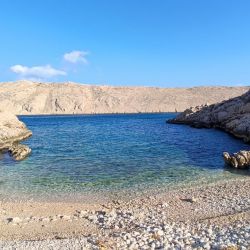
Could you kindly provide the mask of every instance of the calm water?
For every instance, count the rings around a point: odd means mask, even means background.
[[[82,194],[95,192],[104,194],[119,192],[126,190],[143,190],[158,187],[173,187],[233,178],[250,173],[240,171],[230,172],[224,165],[221,155],[223,151],[235,152],[241,149],[249,149],[249,146],[219,130],[196,129],[185,126],[166,124],[165,120],[176,116],[172,114],[140,114],[136,115],[94,115],[72,116],[23,116],[19,117],[33,132],[33,137],[26,141],[33,151],[31,156],[22,162],[14,162],[7,154],[1,155],[0,168],[0,196],[21,197],[26,195],[37,198],[44,196],[50,197],[62,194]]]

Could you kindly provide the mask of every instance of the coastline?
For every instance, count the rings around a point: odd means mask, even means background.
[[[232,225],[242,223],[249,229],[250,223],[250,180],[247,176],[246,178],[221,182],[200,186],[166,192],[161,192],[156,195],[151,195],[135,198],[130,200],[115,200],[104,203],[90,204],[79,201],[77,203],[67,202],[27,202],[23,201],[15,202],[0,202],[1,218],[0,235],[0,246],[8,243],[8,241],[19,240],[23,241],[48,239],[47,240],[71,238],[96,238],[96,242],[102,242],[115,248],[115,244],[123,244],[122,233],[131,233],[135,230],[143,231],[146,225],[152,223],[157,227],[164,224],[174,226],[180,224],[195,228],[199,224],[216,227],[217,226],[232,227]],[[245,239],[250,245],[250,238]],[[148,215],[152,217],[148,221]]]
[[[240,249],[246,249],[250,244],[250,196],[249,192],[250,184],[249,176],[224,180],[204,184],[198,183],[188,187],[180,187],[170,190],[164,189],[164,182],[152,191],[131,193],[127,190],[115,196],[111,195],[106,199],[93,202],[87,197],[80,197],[71,202],[66,199],[60,202],[51,200],[39,202],[35,200],[20,199],[12,202],[1,199],[0,206],[0,248],[6,249],[10,247],[19,249],[24,248],[34,249],[41,245],[44,250],[49,243],[54,248],[61,248],[65,241],[70,246],[67,248],[82,249],[177,249],[226,249],[225,247],[233,245]]]
[[[131,199],[139,199],[145,196],[156,196],[160,194],[164,194],[168,193],[177,192],[183,190],[189,190],[194,188],[211,187],[217,185],[226,183],[230,183],[247,180],[250,176],[250,172],[247,170],[242,170],[239,175],[231,176],[231,175],[224,178],[226,179],[222,179],[222,176],[215,176],[211,179],[201,180],[183,183],[167,185],[167,183],[162,182],[161,184],[153,183],[142,184],[136,187],[133,186],[129,187],[121,187],[113,189],[112,187],[100,190],[100,189],[95,190],[95,189],[78,190],[76,191],[72,190],[65,192],[61,190],[45,190],[42,192],[39,190],[35,192],[27,191],[13,194],[9,192],[3,193],[5,192],[0,193],[0,201],[9,203],[16,202],[18,203],[24,201],[28,202],[45,203],[77,203],[80,199],[88,202],[81,202],[84,204],[97,204],[110,202],[115,199],[123,200],[125,202]]]

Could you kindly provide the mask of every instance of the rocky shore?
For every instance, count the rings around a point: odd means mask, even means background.
[[[238,97],[233,98],[216,104],[193,107],[187,109],[182,113],[175,118],[171,120],[167,121],[168,123],[181,124],[187,124],[197,128],[218,128],[223,130],[235,136],[235,137],[243,139],[246,142],[250,142],[250,90],[248,92]],[[226,152],[224,154],[224,158],[226,162],[236,168],[244,168],[249,166],[250,160],[250,153],[246,151],[242,151],[233,155]]]
[[[250,178],[245,178],[236,180],[203,186],[171,191],[152,196],[139,197],[129,200],[117,199],[102,203],[89,204],[85,201],[74,203],[65,203],[13,202],[1,202],[0,207],[0,249],[116,249],[229,249],[249,249],[250,243]]]
[[[24,123],[19,120],[16,116],[7,112],[0,111],[0,152],[4,152],[8,151],[12,155],[15,160],[21,160],[28,156],[31,152],[31,150],[28,146],[19,144],[21,140],[22,141],[28,138],[32,135],[32,132],[28,129]]]
[[[0,249],[118,249],[159,249],[180,250],[185,249],[246,250],[250,248],[250,181],[249,176],[236,179],[197,187],[186,188],[165,192],[158,192],[154,195],[150,194],[127,199],[120,197],[101,203],[81,199],[74,202],[40,202],[32,200],[28,201],[0,201]],[[249,142],[249,131],[250,91],[244,95],[218,104],[193,108],[189,109],[170,122],[174,123],[187,124],[197,127],[214,127],[223,129]],[[18,143],[27,138],[32,134],[22,122],[15,116],[4,112],[0,112],[0,150],[9,151],[16,160],[20,160],[24,158],[30,153],[30,149],[24,145]],[[228,154],[228,162],[232,156]]]
[[[233,98],[216,104],[193,107],[186,109],[183,113],[179,114],[176,118],[168,121],[169,123],[182,124],[188,124],[195,127],[200,128],[220,128],[230,133],[239,138],[245,139],[243,140],[249,143],[250,139],[250,90],[248,92],[238,97]]]

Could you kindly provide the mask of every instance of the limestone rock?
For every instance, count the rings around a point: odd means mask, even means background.
[[[174,119],[167,121],[168,123],[183,124],[188,124],[195,127],[204,128],[211,128],[213,127],[222,129],[247,142],[250,141],[250,90],[248,92],[238,97],[233,98],[219,103],[213,104],[208,106],[206,105],[188,109],[179,115]]]
[[[21,160],[25,159],[31,152],[31,149],[26,145],[17,144],[13,144],[9,149],[9,152],[14,159],[18,161]]]
[[[0,106],[5,108],[15,114],[75,114],[125,113],[166,112],[180,112],[191,106],[195,106],[208,103],[214,103],[240,95],[246,92],[250,88],[244,87],[205,87],[183,88],[167,88],[145,87],[125,87],[101,86],[71,83],[42,83],[27,81],[19,81],[15,82],[0,83]]]
[[[0,111],[0,151],[9,151],[12,156],[17,160],[21,160],[25,158],[26,156],[30,154],[31,150],[28,146],[24,145],[20,145],[19,142],[28,138],[32,135],[32,132],[28,129],[24,123],[19,120],[16,116],[7,112]]]
[[[231,155],[227,152],[224,152],[223,155],[225,162],[229,165],[235,168],[242,168],[240,169],[248,168],[250,165],[250,151],[242,151],[244,150],[240,151]]]

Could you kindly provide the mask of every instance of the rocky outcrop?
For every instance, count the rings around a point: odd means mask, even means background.
[[[71,83],[42,83],[27,81],[19,81],[15,82],[0,83],[0,106],[18,115],[22,114],[26,115],[35,114],[89,114],[122,113],[178,112],[182,111],[189,107],[207,103],[211,104],[243,94],[250,88],[246,87],[206,87],[184,88],[167,88],[145,87],[126,87],[100,86]]]
[[[250,139],[250,90],[248,92],[238,97],[219,103],[207,106],[207,105],[190,108],[186,110],[175,118],[167,122],[171,123],[182,124],[187,124],[191,125],[195,127],[199,127],[212,128],[210,127],[220,128],[230,133],[239,138],[245,139],[243,140],[249,143]]]
[[[9,152],[15,160],[22,160],[28,156],[31,152],[31,149],[26,145],[17,144],[13,144],[9,149]]]
[[[244,169],[249,167],[250,165],[250,151],[245,151],[243,150],[236,153],[230,155],[228,152],[224,152],[223,155],[225,162],[229,165],[235,168],[237,168]]]
[[[31,150],[28,146],[19,144],[19,142],[28,138],[32,135],[31,131],[27,129],[26,125],[22,122],[14,115],[7,112],[4,112],[0,111],[0,151],[4,152],[7,151],[12,155],[15,160],[21,160],[28,156],[31,152]]]
[[[200,106],[194,108],[190,108],[186,110],[175,118],[168,121],[169,123],[182,124],[188,124],[195,127],[200,128],[219,128],[237,137],[242,139],[246,142],[250,142],[250,90],[248,92],[242,95],[217,104]],[[245,151],[239,151],[241,152],[231,155],[228,153],[224,153],[224,158],[227,163],[234,167],[239,168],[243,168],[249,165],[249,154]]]

